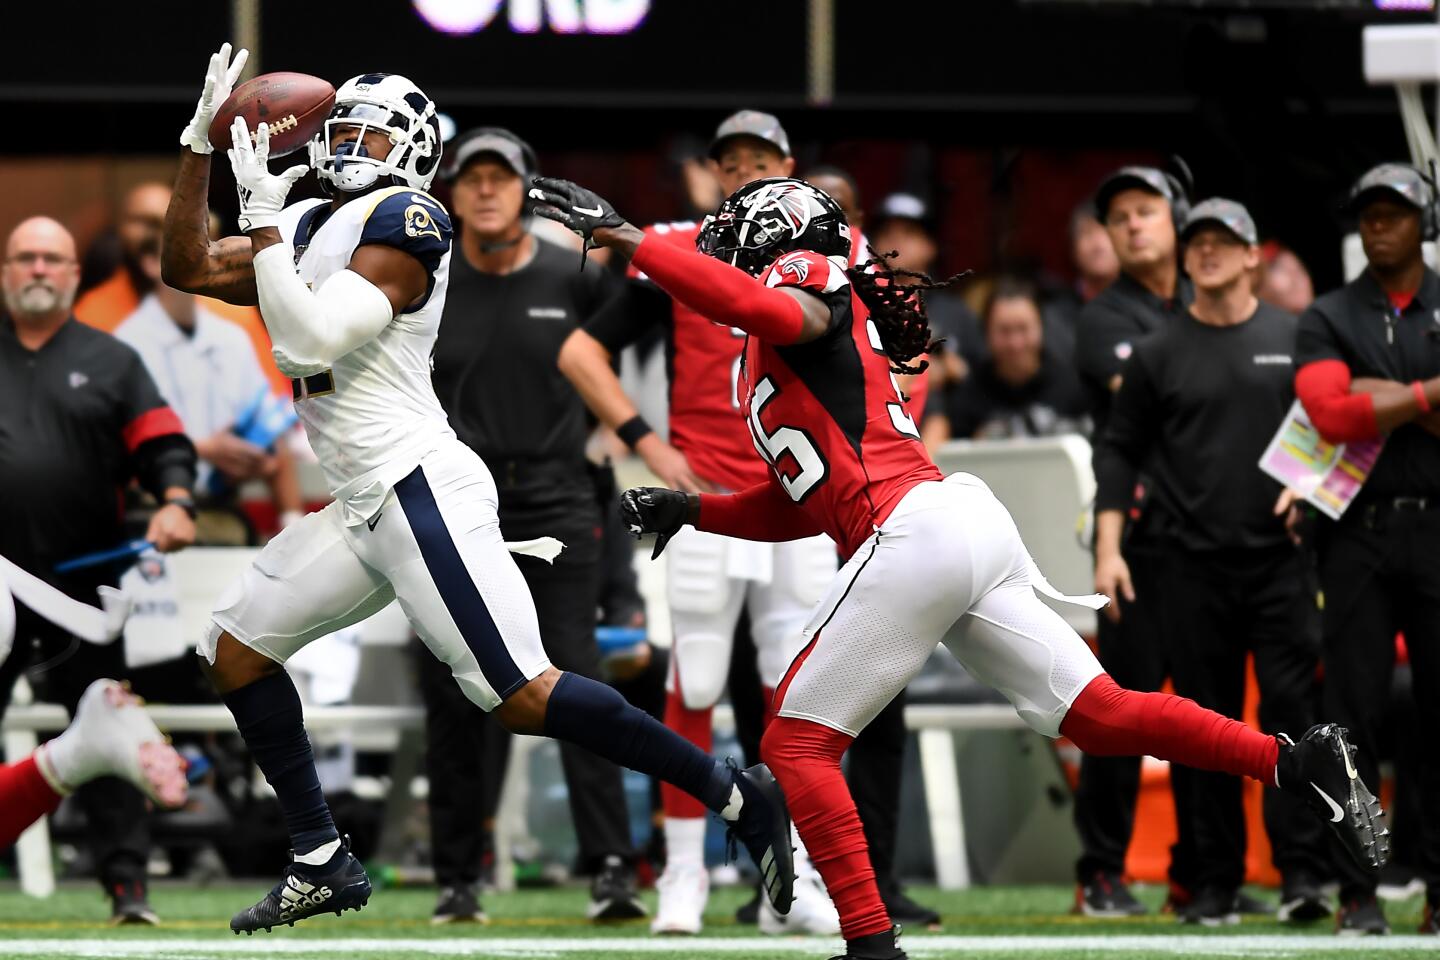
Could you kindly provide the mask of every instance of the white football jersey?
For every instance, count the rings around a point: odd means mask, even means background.
[[[317,199],[298,202],[284,209],[277,224],[284,239],[294,245],[298,275],[314,290],[348,265],[356,248],[373,242],[393,246],[415,256],[430,272],[431,284],[424,301],[400,314],[375,337],[336,361],[325,371],[292,381],[296,409],[334,497],[344,504],[347,523],[358,523],[378,511],[388,488],[411,471],[423,455],[455,435],[431,385],[431,356],[446,297],[451,241],[451,219],[441,203],[422,191],[394,186],[351,200],[332,212],[329,201]]]

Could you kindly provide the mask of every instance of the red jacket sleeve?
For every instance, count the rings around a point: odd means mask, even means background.
[[[758,542],[780,542],[803,539],[826,532],[771,479],[734,494],[701,494],[699,515],[695,527],[704,531]]]
[[[1351,373],[1344,361],[1327,359],[1304,364],[1295,375],[1295,392],[1310,419],[1325,440],[1331,443],[1339,443],[1376,438],[1378,434],[1372,396],[1364,393],[1351,394]]]
[[[647,234],[632,258],[633,265],[674,298],[713,322],[739,328],[768,342],[780,345],[795,344],[803,330],[804,316],[800,303],[778,290],[768,288],[745,272],[711,257],[667,243]]]

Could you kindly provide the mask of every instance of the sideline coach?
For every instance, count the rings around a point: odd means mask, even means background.
[[[57,221],[38,216],[22,222],[8,237],[2,277],[6,316],[0,319],[0,554],[83,603],[97,604],[97,586],[116,586],[119,570],[101,565],[58,577],[53,568],[62,560],[116,546],[125,536],[121,511],[123,491],[134,478],[163,504],[150,519],[145,538],[167,553],[193,543],[195,451],[177,416],[165,403],[137,353],[111,336],[81,324],[70,314],[79,278],[74,239]],[[114,921],[155,923],[145,890],[149,842],[143,794],[119,779],[106,776],[78,790],[99,879],[110,896]],[[94,645],[80,640],[17,604],[16,645],[0,667],[0,717],[6,711],[16,678],[35,661],[47,662],[41,694],[73,710],[86,686],[98,677],[124,677],[124,644]]]
[[[1440,279],[1422,260],[1422,241],[1438,234],[1435,187],[1413,167],[1386,163],[1367,172],[1351,190],[1349,210],[1356,216],[1368,266],[1356,280],[1316,301],[1301,317],[1297,345],[1296,392],[1317,429],[1332,444],[1386,436],[1384,448],[1362,490],[1338,522],[1322,521],[1316,535],[1323,603],[1325,715],[1350,729],[1359,775],[1378,783],[1378,740],[1395,664],[1395,636],[1402,630],[1408,646],[1423,743],[1440,732],[1440,418],[1432,411],[1440,405]],[[1440,933],[1440,759],[1432,743],[1420,756],[1421,840],[1419,867],[1428,888],[1423,932]],[[1375,895],[1377,878],[1338,853],[1333,857],[1341,882],[1340,933],[1384,933],[1389,928]]]
[[[1160,545],[1155,581],[1165,606],[1165,638],[1177,693],[1234,719],[1243,713],[1247,654],[1253,653],[1260,690],[1260,724],[1265,733],[1300,735],[1313,724],[1319,639],[1299,552],[1285,531],[1292,496],[1256,466],[1293,402],[1293,351],[1297,318],[1256,300],[1250,278],[1259,260],[1258,232],[1249,213],[1237,202],[1216,198],[1196,205],[1183,226],[1184,262],[1196,296],[1186,315],[1136,345],[1094,456],[1097,485],[1097,580],[1109,586],[1112,598],[1131,592],[1131,575],[1119,548],[1120,533],[1140,468],[1148,465],[1150,533]],[[1232,776],[1195,771],[1190,778],[1195,819],[1196,888],[1180,919],[1207,925],[1237,922],[1247,838],[1240,780]],[[1327,872],[1318,821],[1294,797],[1267,790],[1264,819],[1284,883],[1279,919],[1313,920],[1330,914],[1319,887]]]
[[[529,556],[516,559],[535,601],[543,643],[556,668],[602,680],[595,632],[601,583],[601,519],[595,477],[584,453],[591,426],[584,403],[556,365],[560,344],[596,310],[610,292],[608,275],[597,262],[579,270],[577,252],[542,241],[530,231],[525,189],[538,166],[532,148],[509,130],[483,126],[459,138],[448,151],[453,158],[443,172],[452,190],[452,211],[461,224],[454,243],[447,300],[433,354],[435,391],[460,439],[477,452],[492,472],[498,489],[500,526],[509,541],[555,535],[567,545],[552,566]],[[448,667],[431,657],[421,657],[428,712],[428,758],[437,877],[442,886],[474,883],[478,869],[483,771],[479,760],[480,732],[489,721],[448,680]],[[634,890],[629,822],[619,768],[579,746],[564,744],[559,748],[584,871],[593,875],[590,919],[622,919],[645,914]]]

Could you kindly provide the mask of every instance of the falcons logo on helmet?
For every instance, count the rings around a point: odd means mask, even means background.
[[[755,214],[774,213],[793,236],[797,236],[809,226],[812,216],[811,205],[803,185],[792,181],[777,184],[746,198],[742,203]]]

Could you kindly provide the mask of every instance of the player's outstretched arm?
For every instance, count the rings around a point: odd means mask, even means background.
[[[248,241],[242,237],[229,237],[212,241],[208,235],[208,199],[212,149],[207,131],[217,109],[229,95],[249,55],[243,48],[231,59],[231,48],[227,42],[212,56],[204,86],[193,117],[181,135],[181,160],[165,221],[161,255],[162,277],[168,286],[189,292],[206,295],[237,304],[254,306],[258,301]]]
[[[761,542],[781,542],[809,538],[824,532],[772,479],[733,494],[695,494],[654,487],[630,488],[622,494],[620,504],[622,520],[637,538],[649,533],[657,534],[652,559],[658,558],[671,537],[686,523],[708,532]]]
[[[805,290],[789,287],[768,288],[745,272],[707,256],[652,239],[621,217],[607,201],[586,189],[563,179],[536,177],[529,191],[530,198],[540,202],[534,213],[557,222],[581,236],[587,245],[606,246],[629,256],[634,266],[677,300],[716,323],[737,327],[768,342],[785,345],[807,342],[825,334],[830,329],[831,311],[822,300]]]
[[[430,282],[426,269],[417,258],[400,249],[376,243],[362,245],[353,253],[347,268],[329,277],[319,289],[312,291],[296,272],[293,247],[281,236],[277,223],[290,188],[309,168],[296,165],[277,175],[268,171],[269,125],[261,123],[252,142],[244,117],[235,118],[229,155],[240,197],[240,226],[249,238],[261,312],[273,340],[282,371],[292,376],[308,375],[314,367],[328,365],[378,335],[399,313],[424,296]]]

